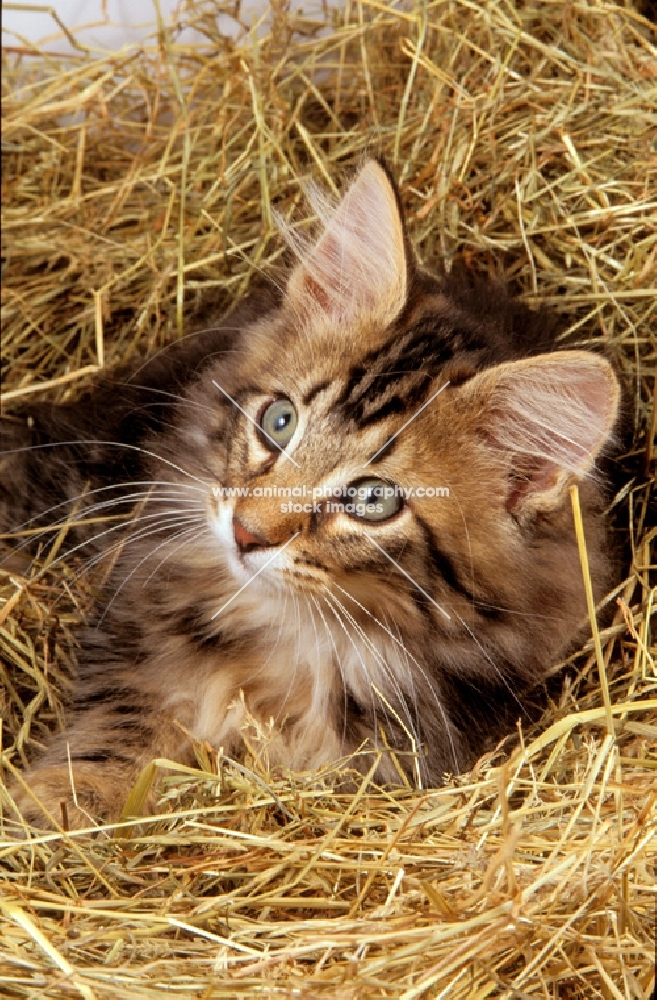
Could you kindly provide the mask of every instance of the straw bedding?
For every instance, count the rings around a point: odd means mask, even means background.
[[[98,834],[35,833],[27,844],[7,791],[2,789],[0,995],[37,998],[405,998],[591,998],[648,1000],[654,988],[655,847],[657,703],[650,572],[654,537],[654,392],[657,320],[657,32],[636,6],[587,1],[510,4],[496,0],[393,4],[369,0],[300,14],[273,0],[269,18],[240,27],[238,4],[198,0],[182,5],[176,24],[198,29],[193,45],[177,30],[161,30],[140,49],[60,56],[56,39],[37,54],[18,38],[3,55],[3,350],[5,402],[74,396],[101,367],[175,339],[210,306],[232,307],[262,270],[277,273],[283,253],[270,208],[299,219],[303,177],[331,186],[367,153],[384,154],[399,179],[413,241],[424,260],[461,258],[475,272],[499,273],[529,302],[545,301],[562,314],[572,344],[605,341],[628,387],[627,419],[632,434],[613,515],[624,558],[622,581],[600,610],[605,625],[573,660],[571,672],[536,730],[515,733],[472,771],[435,790],[381,789],[365,778],[356,793],[339,790],[348,760],[317,774],[282,774],[267,768],[266,733],[248,730],[241,764],[199,745],[197,770],[172,767],[161,782],[161,817]],[[55,563],[60,536],[28,571],[1,570],[3,773],[14,772],[60,723],[75,660],[75,629],[91,599],[90,587],[67,560]],[[155,761],[146,784],[167,766]]]

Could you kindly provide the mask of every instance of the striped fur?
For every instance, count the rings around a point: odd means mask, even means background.
[[[81,633],[80,674],[68,726],[26,775],[36,798],[20,793],[22,810],[37,823],[58,821],[63,800],[74,825],[118,815],[126,792],[142,766],[157,755],[190,761],[188,733],[230,753],[239,752],[246,711],[276,730],[268,749],[270,763],[308,769],[360,748],[382,748],[381,732],[398,757],[381,752],[380,780],[395,781],[397,764],[426,786],[465,768],[525,711],[526,693],[580,637],[586,607],[567,500],[567,485],[580,482],[594,583],[599,594],[609,578],[596,461],[610,440],[618,408],[618,384],[607,361],[586,351],[554,351],[547,321],[510,302],[497,289],[478,291],[422,271],[411,254],[395,191],[384,169],[368,162],[332,212],[324,203],[322,229],[314,243],[295,246],[300,255],[283,292],[250,301],[241,312],[164,351],[132,373],[118,373],[77,405],[36,407],[5,422],[4,482],[0,500],[4,528],[53,524],[77,504],[88,513],[130,513],[128,526],[70,532],[71,561],[107,577],[95,617]],[[447,488],[449,497],[409,497],[390,519],[369,523],[321,504],[305,512],[282,512],[280,498],[217,495],[219,489],[314,488],[354,484],[366,475],[409,491],[426,486]],[[299,421],[284,454],[271,446],[256,425],[275,399],[291,400]],[[78,806],[73,805],[66,748],[70,748]]]

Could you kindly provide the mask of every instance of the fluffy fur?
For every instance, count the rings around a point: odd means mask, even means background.
[[[610,438],[618,409],[618,384],[606,360],[584,351],[555,351],[544,321],[492,291],[481,296],[422,271],[410,252],[396,192],[384,169],[369,161],[331,213],[324,204],[324,226],[317,240],[304,247],[283,291],[254,300],[228,322],[187,338],[129,373],[118,373],[74,405],[37,407],[6,422],[2,502],[3,530],[64,521],[75,503],[77,518],[122,513],[127,520],[70,532],[69,549],[87,572],[97,564],[107,578],[96,616],[81,633],[80,674],[68,727],[26,775],[35,797],[20,794],[22,812],[37,824],[59,819],[63,800],[72,826],[117,816],[139,769],[156,755],[188,760],[191,747],[179,728],[232,754],[239,750],[245,710],[278,726],[269,759],[291,768],[312,768],[364,745],[382,747],[382,734],[411,778],[428,785],[469,766],[511,720],[522,716],[525,694],[578,639],[585,616],[585,601],[567,494],[569,483],[580,482],[594,584],[600,591],[608,577],[596,460]],[[427,486],[448,489],[448,497],[409,496],[393,517],[372,522],[327,508],[283,513],[281,497],[258,497],[258,489],[346,486],[372,476],[405,492]],[[263,412],[277,398],[293,402],[297,427],[282,452],[258,428]],[[392,782],[399,775],[385,752],[378,777]],[[68,751],[79,808],[73,807]]]

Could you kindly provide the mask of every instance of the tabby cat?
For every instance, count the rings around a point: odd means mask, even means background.
[[[369,160],[335,206],[318,199],[322,228],[317,240],[295,245],[298,259],[282,289],[273,288],[224,322],[181,340],[131,372],[105,377],[87,397],[67,405],[39,405],[5,420],[1,507],[4,530],[40,526],[81,521],[122,513],[126,517],[70,529],[64,548],[83,570],[102,569],[105,589],[80,639],[79,677],[68,725],[25,775],[32,794],[14,789],[24,816],[38,825],[61,823],[63,802],[71,827],[117,817],[139,770],[156,756],[191,762],[191,737],[236,754],[246,714],[277,727],[269,751],[272,763],[307,770],[360,749],[354,764],[368,768],[378,747],[380,781],[399,781],[399,768],[427,787],[469,767],[505,726],[522,717],[526,694],[581,637],[586,606],[568,496],[568,484],[579,482],[596,592],[609,582],[596,460],[610,441],[618,411],[618,383],[607,360],[583,350],[556,350],[550,324],[493,289],[474,292],[464,281],[432,276],[417,264],[408,242],[397,192],[384,167]]]

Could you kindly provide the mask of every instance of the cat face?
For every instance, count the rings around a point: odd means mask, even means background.
[[[496,606],[521,611],[531,599],[524,581],[536,571],[536,526],[565,508],[568,482],[587,475],[611,430],[618,406],[618,387],[607,362],[587,352],[573,351],[490,364],[490,346],[496,332],[485,316],[474,317],[443,295],[440,285],[420,273],[410,254],[395,194],[386,173],[375,163],[367,163],[333,213],[325,214],[324,231],[317,242],[302,248],[279,309],[245,332],[243,353],[208,370],[191,395],[206,408],[186,430],[198,457],[197,471],[213,481],[207,517],[232,577],[242,586],[256,576],[254,588],[292,588],[308,594],[342,586],[361,603],[418,627],[429,617],[438,628],[450,630],[453,615],[473,621]],[[551,565],[559,546],[553,538]]]

